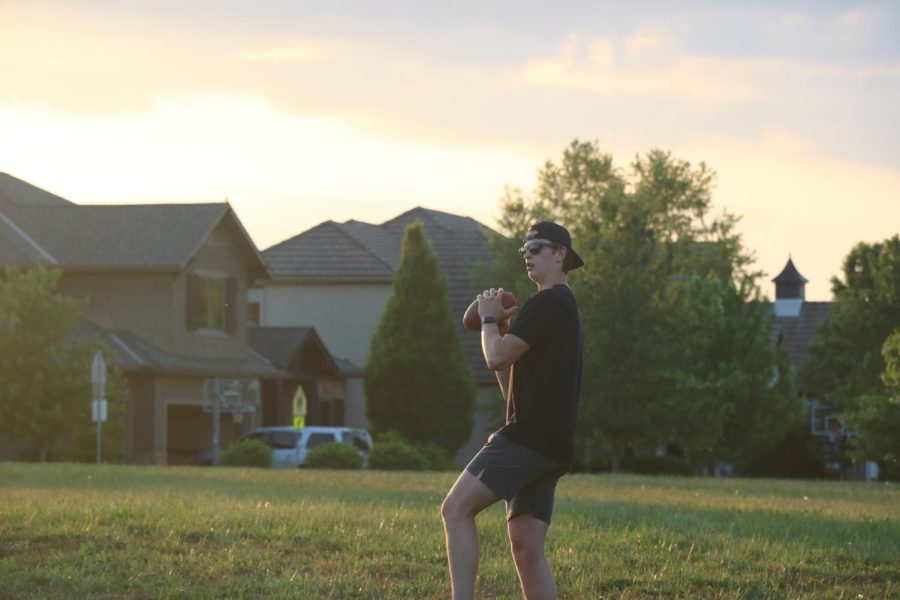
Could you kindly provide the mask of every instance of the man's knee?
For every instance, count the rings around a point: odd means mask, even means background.
[[[535,518],[528,516],[514,517],[508,524],[509,538],[512,552],[517,562],[527,562],[543,559],[544,555],[544,546],[546,534],[546,527]]]
[[[453,519],[457,511],[455,505],[454,501],[449,494],[443,501],[440,508],[441,517],[444,522]]]

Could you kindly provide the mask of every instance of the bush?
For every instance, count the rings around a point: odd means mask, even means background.
[[[311,468],[334,469],[362,469],[363,460],[355,447],[351,445],[337,442],[332,442],[319,445],[309,450],[303,466]]]
[[[392,442],[376,443],[369,455],[369,465],[370,469],[393,470],[424,470],[428,468],[428,461],[418,449],[404,442]]]
[[[694,470],[687,461],[682,458],[673,456],[646,456],[644,457],[635,457],[633,463],[633,471],[637,474],[664,475],[675,475],[692,476],[696,474]]]
[[[805,427],[789,433],[773,447],[767,451],[753,458],[748,466],[747,473],[750,477],[785,478],[797,478],[814,479],[829,477],[824,462],[815,450],[816,442]],[[833,478],[837,479],[836,473]]]
[[[264,467],[271,467],[272,459],[272,451],[270,447],[260,440],[248,439],[233,444],[224,450],[220,456],[220,465],[227,466]]]
[[[414,448],[422,455],[426,462],[425,469],[436,471],[458,471],[460,466],[456,464],[450,454],[445,448],[435,445],[430,444],[428,445],[414,445]]]

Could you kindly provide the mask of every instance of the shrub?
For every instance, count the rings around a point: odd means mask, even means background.
[[[369,467],[373,469],[390,470],[425,470],[428,466],[428,461],[417,448],[402,442],[387,442],[375,444],[369,456]]]
[[[271,467],[272,457],[272,451],[270,447],[260,440],[251,439],[247,439],[231,445],[223,451],[220,456],[220,465],[227,466],[264,467]]]
[[[668,475],[675,475],[694,476],[695,472],[688,462],[682,458],[673,456],[647,456],[643,457],[635,457],[633,464],[633,469],[635,474]]]
[[[424,457],[426,464],[425,469],[436,471],[455,471],[459,469],[459,465],[456,464],[450,454],[445,448],[431,444],[426,445],[415,445],[414,448]]]
[[[355,447],[351,445],[337,442],[332,442],[319,445],[309,450],[307,454],[304,466],[311,468],[334,469],[362,469],[363,460]]]
[[[827,472],[824,462],[815,449],[818,444],[804,426],[789,433],[774,446],[767,451],[753,458],[748,467],[747,474],[752,477],[787,478],[802,478],[813,479],[826,477],[837,479],[836,473],[832,478]]]

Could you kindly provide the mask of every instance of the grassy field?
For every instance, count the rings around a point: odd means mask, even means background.
[[[330,472],[0,463],[0,598],[449,598],[449,586],[438,507],[455,473]],[[615,598],[900,598],[900,486],[879,484],[575,475],[562,479],[547,549],[563,599]],[[479,516],[482,550],[479,598],[519,598],[518,586],[505,535],[502,507],[498,505]]]

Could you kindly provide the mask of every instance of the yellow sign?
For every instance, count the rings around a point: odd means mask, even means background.
[[[293,407],[293,423],[295,428],[305,427],[305,419],[307,411],[307,399],[302,386],[298,386],[293,397],[292,405]]]

